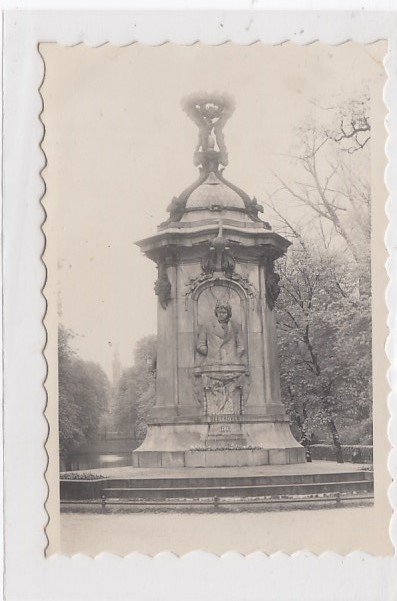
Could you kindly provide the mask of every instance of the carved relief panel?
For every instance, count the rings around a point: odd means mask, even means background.
[[[244,403],[248,395],[249,383],[246,314],[246,303],[247,299],[245,293],[227,280],[218,280],[204,284],[195,296],[196,315],[195,350],[195,363],[194,374],[196,395],[203,405],[204,412],[214,420],[222,421],[222,416],[237,417],[244,412]]]
[[[204,287],[197,300],[197,328],[196,365],[216,366],[220,365],[224,366],[243,365],[247,363],[246,333],[245,318],[244,303],[235,290],[229,286],[218,283]]]

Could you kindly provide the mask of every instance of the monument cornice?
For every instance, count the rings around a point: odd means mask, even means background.
[[[136,242],[142,252],[155,262],[167,250],[177,253],[179,248],[195,248],[198,252],[201,246],[208,245],[219,230],[219,223],[214,223],[205,227],[192,227],[187,230],[180,228],[169,228],[150,237]],[[258,257],[270,255],[273,259],[277,259],[285,253],[291,242],[277,233],[253,227],[238,227],[225,223],[223,227],[223,234],[230,244],[237,248],[245,249],[254,248]]]

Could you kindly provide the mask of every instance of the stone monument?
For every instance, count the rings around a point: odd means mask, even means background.
[[[183,103],[183,108],[199,127],[199,136],[193,162],[199,167],[199,178],[169,204],[169,220],[159,225],[157,234],[137,243],[145,255],[156,263],[158,270],[155,292],[158,297],[158,339],[156,397],[148,425],[147,435],[142,445],[132,453],[133,467],[164,467],[243,466],[298,463],[305,462],[305,450],[293,437],[281,398],[275,325],[273,310],[279,291],[279,277],[274,269],[274,261],[285,253],[290,243],[259,218],[263,206],[225,178],[222,172],[229,162],[222,129],[234,110],[233,100],[226,96],[201,94],[189,97]]]

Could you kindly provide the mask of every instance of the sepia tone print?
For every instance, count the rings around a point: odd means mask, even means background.
[[[47,239],[58,268],[49,267],[48,289],[58,298],[58,332],[49,331],[49,396],[53,414],[48,475],[59,481],[59,500],[54,490],[50,494],[52,529],[60,528],[59,548],[65,553],[189,551],[199,548],[212,551],[293,551],[305,548],[315,552],[389,549],[387,500],[386,367],[384,357],[374,372],[375,353],[382,353],[383,322],[374,308],[384,301],[382,289],[374,286],[385,258],[375,252],[383,245],[384,173],[383,42],[367,46],[350,43],[337,47],[315,44],[306,47],[253,45],[195,46],[68,48],[44,43],[40,48],[47,71],[42,90],[45,122]],[[364,533],[357,525],[370,523]]]

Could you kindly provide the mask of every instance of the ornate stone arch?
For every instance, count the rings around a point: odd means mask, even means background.
[[[216,276],[199,283],[192,295],[194,322],[195,366],[192,372],[196,397],[203,406],[204,413],[208,415],[210,419],[234,416],[233,421],[244,412],[244,407],[249,393],[248,350],[248,296],[244,287],[229,278]],[[215,316],[215,308],[220,305],[230,307],[231,316],[224,340],[216,332],[222,333],[221,325],[217,323]],[[204,349],[207,354],[203,357],[200,353],[200,342],[204,335]],[[219,341],[210,348],[211,340]]]

